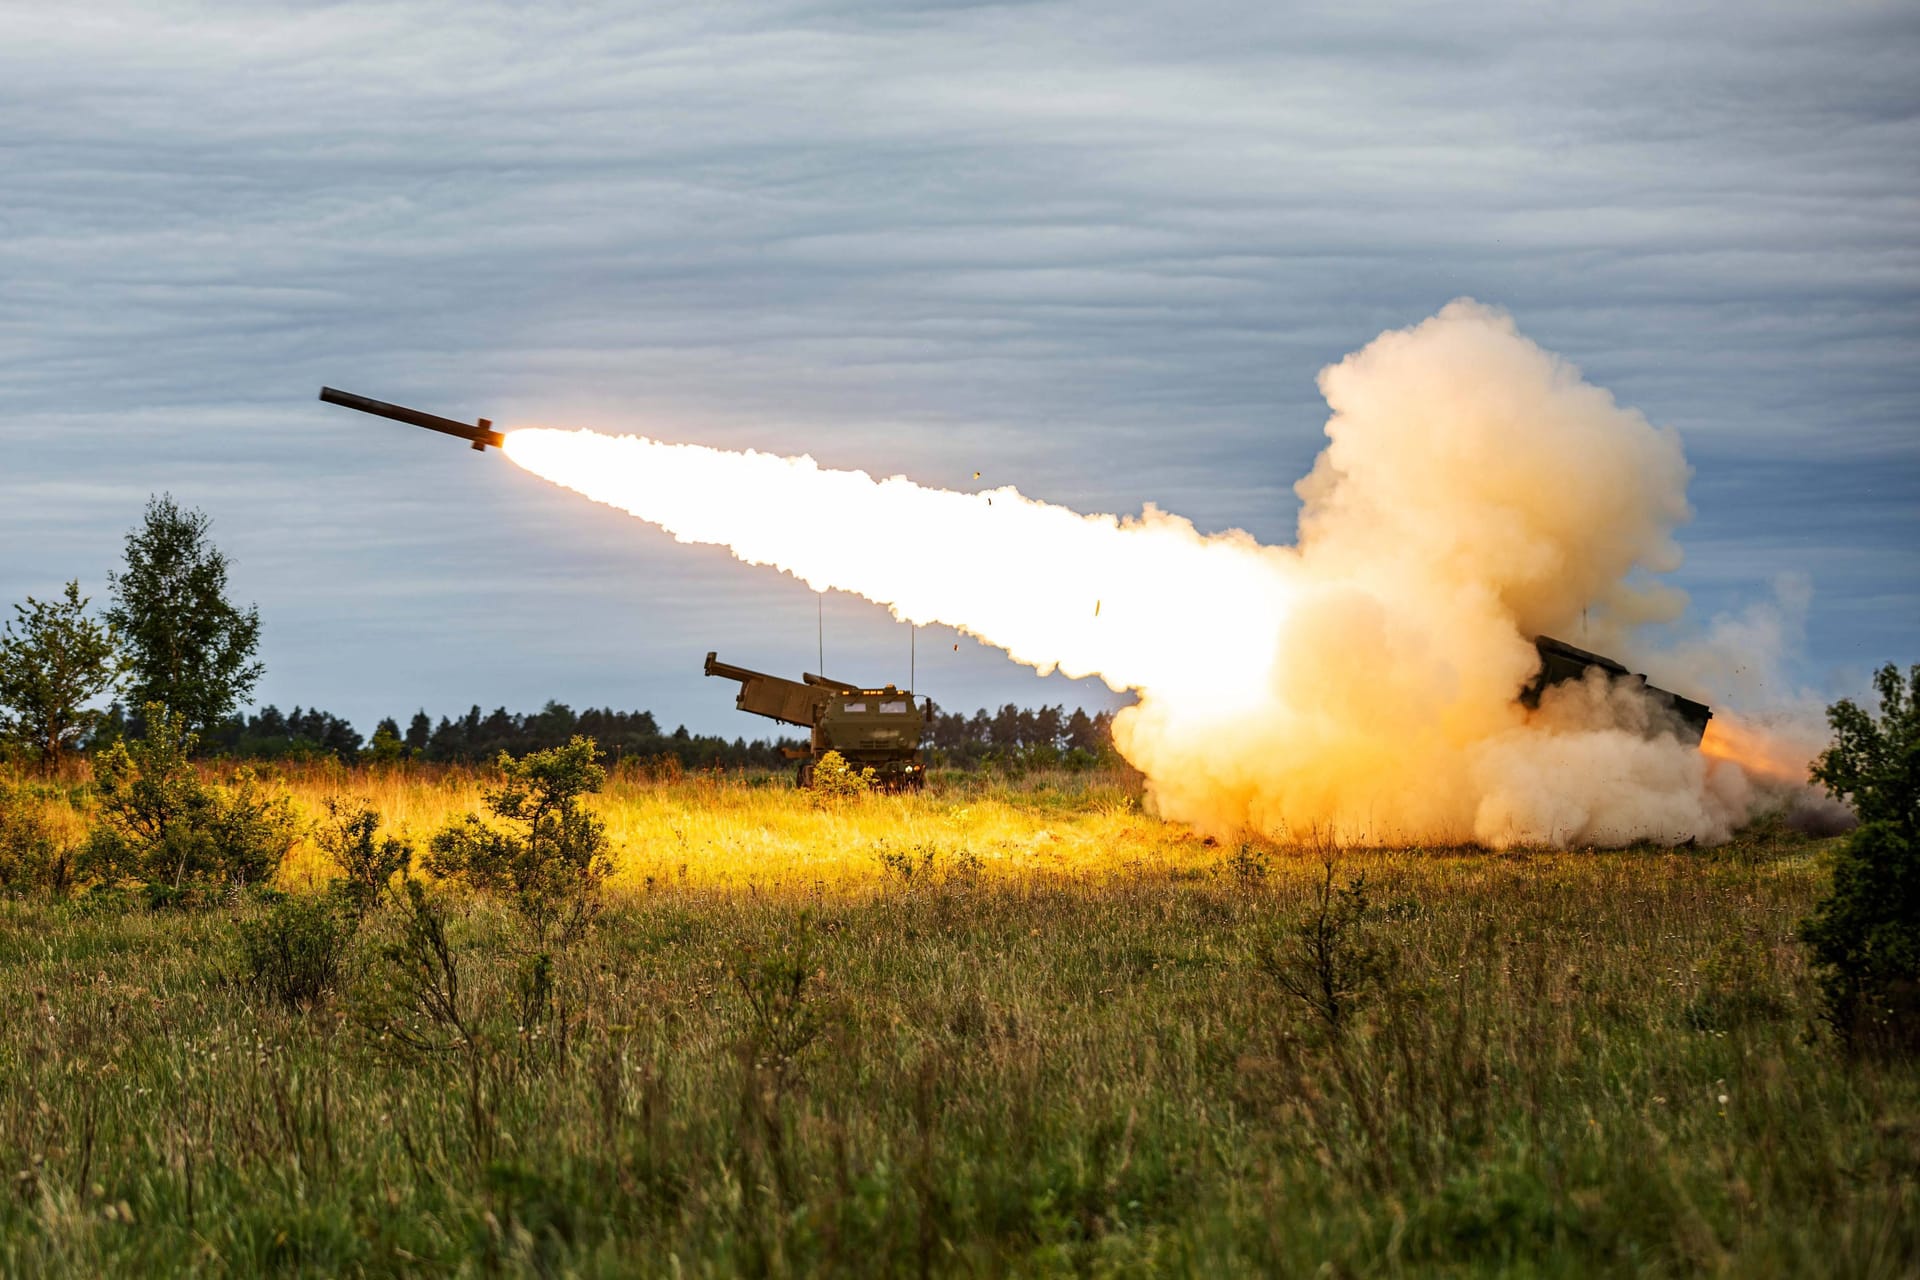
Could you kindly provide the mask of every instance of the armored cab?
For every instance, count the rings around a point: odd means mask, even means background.
[[[1541,663],[1539,673],[1521,691],[1519,701],[1529,709],[1536,708],[1545,689],[1551,685],[1582,680],[1589,669],[1598,668],[1613,682],[1625,682],[1638,688],[1670,714],[1670,724],[1662,727],[1672,729],[1676,736],[1695,745],[1700,744],[1712,713],[1707,705],[1649,684],[1645,675],[1631,672],[1622,663],[1544,635],[1533,640]]]
[[[810,787],[818,760],[828,751],[838,752],[855,770],[872,768],[877,784],[890,791],[922,788],[926,776],[919,749],[924,730],[924,707],[914,694],[889,684],[873,689],[809,673],[798,681],[719,662],[714,652],[707,654],[703,673],[739,682],[736,706],[741,710],[810,729],[810,747],[797,753],[796,786]]]

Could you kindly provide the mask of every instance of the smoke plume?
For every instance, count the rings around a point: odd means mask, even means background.
[[[1667,674],[1637,647],[1637,628],[1678,618],[1685,598],[1657,579],[1681,562],[1673,531],[1690,516],[1682,444],[1520,334],[1505,313],[1462,299],[1416,327],[1386,333],[1319,376],[1330,409],[1327,446],[1296,489],[1303,503],[1295,547],[1262,546],[1240,531],[1203,537],[1189,521],[1149,506],[1140,516],[1084,515],[1003,489],[968,494],[818,467],[812,460],[579,432],[524,428],[507,435],[507,454],[532,472],[665,528],[680,542],[726,545],[737,558],[878,601],[906,622],[951,624],[1041,670],[1097,677],[1139,699],[1115,719],[1116,746],[1145,776],[1161,814],[1219,834],[1250,828],[1283,838],[1332,833],[1343,840],[1579,844],[1726,839],[1767,790],[1739,762],[1782,754],[1775,737],[1747,722],[1698,751],[1663,730],[1650,700],[1599,680],[1551,689],[1532,713],[1514,701],[1537,664],[1531,638],[1543,633],[1642,659],[1658,684]],[[1695,678],[1716,667],[1711,644],[1674,665]],[[1804,755],[1770,765],[1781,778],[1804,778]],[[925,531],[909,542],[873,538],[877,527]]]

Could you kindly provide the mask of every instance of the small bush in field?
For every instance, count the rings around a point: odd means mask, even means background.
[[[413,848],[405,839],[378,836],[382,818],[367,800],[349,802],[330,798],[325,802],[326,816],[316,831],[316,842],[344,873],[335,888],[356,918],[363,917],[375,906],[396,875],[404,876],[412,863]]]
[[[1365,921],[1370,907],[1364,875],[1354,877],[1344,885],[1334,884],[1334,863],[1329,861],[1312,909],[1289,930],[1277,938],[1262,940],[1255,954],[1260,967],[1283,990],[1305,1004],[1337,1034],[1345,1029],[1353,1012],[1382,981],[1391,968],[1391,955],[1371,937]]]
[[[360,925],[379,902],[395,875],[404,875],[411,861],[412,847],[401,839],[379,837],[380,817],[369,803],[326,800],[327,816],[316,831],[316,841],[346,873],[321,893],[306,895],[269,894],[266,913],[241,924],[241,944],[251,983],[290,1008],[307,1008],[319,1003],[338,986]]]
[[[226,787],[204,785],[189,759],[196,737],[163,704],[149,703],[145,709],[146,734],[141,739],[117,742],[96,756],[94,769],[99,818],[84,850],[86,870],[110,880],[133,878],[148,882],[155,899],[184,904],[208,900],[220,888],[261,882],[270,876],[295,839],[296,821],[286,799],[263,796],[252,773],[242,769]]]
[[[471,814],[433,835],[426,864],[435,875],[506,895],[530,931],[537,951],[567,946],[583,933],[597,905],[597,893],[609,870],[608,844],[603,821],[583,807],[581,796],[600,790],[607,778],[592,739],[577,736],[565,747],[533,752],[517,760],[503,753],[498,762],[505,779],[500,787],[485,794],[486,807],[505,830]]]
[[[866,794],[874,788],[876,775],[871,767],[855,769],[838,751],[828,750],[815,762],[812,778],[812,789],[817,798],[828,800],[848,799]]]
[[[1267,880],[1270,868],[1270,861],[1267,850],[1243,839],[1227,861],[1227,870],[1241,887],[1250,889],[1259,887]]]
[[[342,898],[334,893],[291,895],[274,893],[264,915],[240,924],[241,948],[252,984],[291,1010],[315,1006],[334,990],[342,975],[354,932],[354,922]]]
[[[820,1035],[825,1025],[809,986],[815,979],[814,949],[807,915],[803,912],[796,924],[791,942],[773,949],[744,949],[735,955],[732,966],[734,980],[746,1002],[751,1020],[747,1046],[756,1064],[783,1078],[795,1058]]]
[[[1862,823],[1836,851],[1832,888],[1801,929],[1821,981],[1825,1016],[1847,1048],[1896,1048],[1910,1051],[1920,1046],[1920,664],[1910,668],[1906,680],[1891,663],[1875,675],[1881,710],[1876,717],[1848,699],[1834,704],[1827,713],[1836,737],[1811,770],[1813,779],[1854,808]]]

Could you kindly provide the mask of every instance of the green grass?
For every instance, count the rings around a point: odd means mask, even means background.
[[[240,979],[238,922],[257,906],[194,914],[104,910],[42,901],[0,902],[0,1152],[9,1189],[0,1208],[0,1274],[502,1274],[1913,1275],[1920,1262],[1920,1068],[1841,1062],[1822,1038],[1794,929],[1823,885],[1822,846],[1773,836],[1714,851],[1508,854],[1399,851],[1340,854],[1341,875],[1365,873],[1374,906],[1366,930],[1398,959],[1348,1031],[1334,1035],[1261,969],[1259,947],[1307,911],[1324,870],[1315,854],[1215,847],[1138,814],[1103,786],[1044,782],[821,810],[789,792],[690,780],[608,798],[666,845],[629,851],[639,864],[560,975],[573,1020],[564,1040],[517,1032],[507,914],[490,902],[462,902],[454,921],[465,981],[487,1026],[475,1051],[414,1055],[372,1032],[355,1012],[379,995],[373,952],[395,922],[375,919],[349,989],[314,1011],[288,1013]],[[807,973],[797,1015],[819,1034],[786,1061],[736,975],[785,959]],[[779,856],[779,840],[834,842],[810,852],[835,875],[675,871]]]

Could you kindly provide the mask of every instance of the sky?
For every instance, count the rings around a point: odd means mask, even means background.
[[[943,628],[913,636],[878,607],[690,546],[443,438],[318,403],[321,384],[497,425],[584,427],[813,456],[823,464],[962,488],[1003,486],[1083,510],[1137,513],[1145,502],[1273,543],[1293,540],[1299,479],[1325,440],[1319,369],[1464,295],[1510,310],[1523,332],[1686,441],[1696,517],[1681,535],[1690,627],[1776,599],[1799,602],[1791,676],[1804,691],[1854,692],[1879,663],[1920,660],[1920,10],[1898,4],[1292,6],[1196,3],[211,4],[156,0],[55,7],[0,0],[0,603],[53,595],[69,577],[102,603],[126,532],[158,491],[209,513],[238,598],[263,616],[261,703],[321,705],[369,732],[378,717],[545,703],[653,708],[666,725],[754,737],[773,727],[732,710],[732,685],[700,678],[704,653],[774,672],[907,682],[948,706],[1118,703],[1098,682],[1045,678]]]

